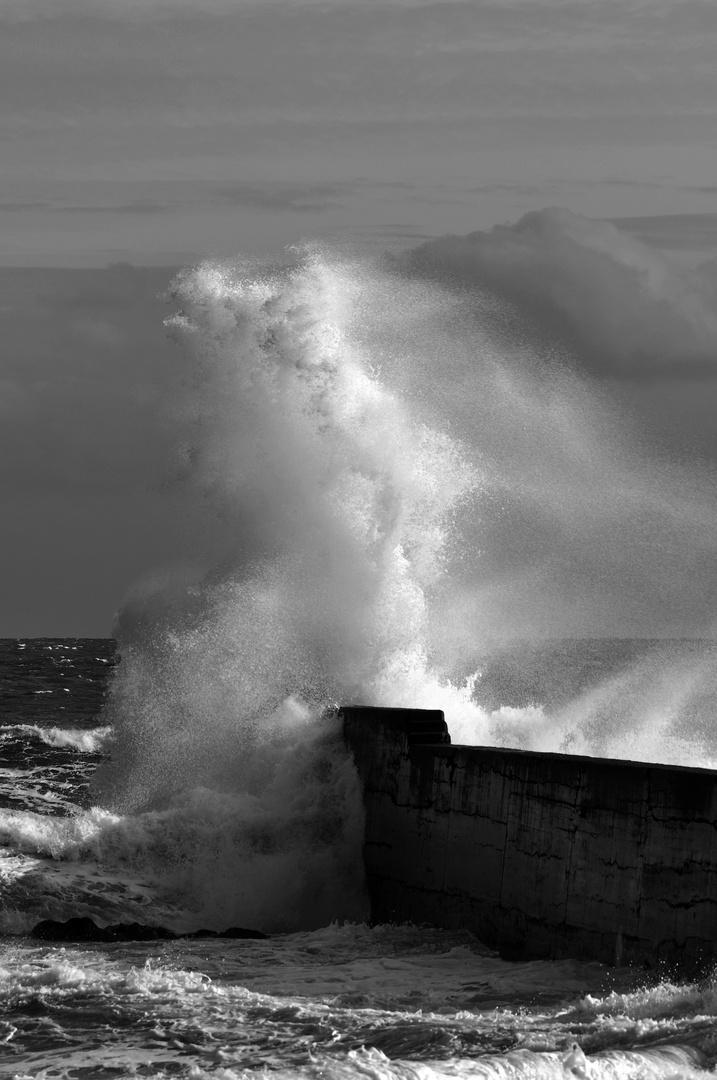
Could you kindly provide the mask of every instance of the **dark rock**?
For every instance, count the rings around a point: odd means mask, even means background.
[[[31,932],[31,936],[43,940],[75,942],[94,941],[102,942],[171,939],[177,936],[165,928],[148,926],[137,923],[111,925],[106,927],[99,927],[88,917],[75,917],[66,921],[44,920],[38,923]]]
[[[220,932],[208,930],[200,930],[186,934],[177,934],[161,926],[150,926],[137,923],[121,924],[99,927],[88,917],[75,917],[66,921],[44,920],[36,924],[29,936],[42,940],[78,943],[91,941],[98,942],[173,940],[179,938],[229,938],[262,939],[268,936],[255,930],[234,927]]]

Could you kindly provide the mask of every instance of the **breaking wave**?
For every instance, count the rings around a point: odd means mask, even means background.
[[[361,793],[332,711],[341,703],[444,708],[455,740],[703,764],[717,757],[717,736],[709,719],[714,688],[709,665],[692,657],[643,664],[579,695],[566,708],[481,706],[481,658],[507,637],[709,633],[714,610],[715,500],[699,469],[649,456],[612,405],[580,372],[582,287],[620,270],[620,305],[630,289],[646,292],[638,311],[671,310],[671,333],[691,318],[691,359],[702,364],[712,330],[708,284],[688,303],[685,280],[658,274],[650,257],[609,228],[550,211],[494,235],[444,241],[395,260],[367,263],[313,245],[293,253],[285,266],[211,261],[179,274],[169,293],[176,310],[167,323],[179,343],[174,384],[167,388],[165,413],[178,447],[176,474],[187,502],[202,506],[206,525],[191,563],[163,570],[138,585],[117,617],[121,656],[103,722],[112,727],[110,761],[97,772],[92,797],[101,809],[79,817],[63,835],[32,841],[60,859],[93,858],[153,879],[194,924],[288,930],[366,914],[360,873]],[[560,265],[549,320],[536,331],[523,277],[498,272],[521,261],[530,268]],[[644,368],[646,358],[603,338],[613,360]]]

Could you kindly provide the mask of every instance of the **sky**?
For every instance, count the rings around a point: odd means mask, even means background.
[[[4,509],[0,524],[1,636],[106,635],[114,612],[135,578],[183,549],[194,529],[172,484],[171,424],[163,405],[176,360],[162,322],[169,310],[159,297],[178,267],[211,255],[272,254],[307,237],[327,238],[371,253],[408,250],[429,242],[429,260],[441,260],[441,237],[473,235],[468,277],[531,310],[547,330],[569,340],[587,377],[617,396],[664,455],[693,456],[707,468],[717,457],[715,406],[717,207],[717,6],[710,0],[233,0],[0,0],[0,472]],[[574,217],[532,217],[555,206]],[[649,283],[633,303],[636,278]],[[597,230],[576,225],[586,219],[602,223]],[[454,244],[450,259],[465,258]]]
[[[415,0],[5,0],[0,5],[0,131],[4,148],[0,186],[0,258],[5,265],[103,265],[109,261],[180,264],[199,253],[278,249],[316,231],[378,242],[486,228],[542,206],[559,205],[590,217],[712,214],[717,184],[714,63],[717,14],[708,0]]]

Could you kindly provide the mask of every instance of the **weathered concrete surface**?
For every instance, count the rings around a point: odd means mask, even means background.
[[[565,755],[450,745],[442,713],[353,707],[340,710],[346,739],[352,749],[364,785],[367,816],[365,859],[374,920],[423,921],[447,927],[467,927],[506,955],[595,958],[611,963],[669,964],[696,970],[717,958],[717,772]]]

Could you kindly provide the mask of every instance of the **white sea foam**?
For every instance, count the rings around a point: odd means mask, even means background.
[[[106,725],[90,729],[83,729],[63,728],[55,726],[49,727],[43,727],[36,725],[17,724],[0,727],[0,744],[4,741],[22,736],[32,736],[52,747],[73,749],[83,753],[100,753],[112,729]]]
[[[361,875],[362,808],[356,773],[334,731],[327,734],[313,730],[310,737],[284,738],[271,757],[265,753],[266,783],[259,791],[222,791],[197,786],[176,794],[166,808],[123,814],[95,808],[63,819],[25,812],[0,811],[0,841],[13,850],[41,857],[29,878],[8,867],[2,925],[9,930],[28,929],[41,918],[65,919],[80,913],[103,923],[135,921],[159,923],[178,930],[246,926],[275,932],[299,926],[321,926],[337,914],[362,917],[366,911]],[[136,882],[149,883],[137,892]]]
[[[349,1052],[344,1060],[339,1061],[320,1054],[311,1065],[296,1068],[265,1071],[225,1069],[221,1074],[222,1080],[250,1080],[258,1075],[275,1077],[279,1080],[329,1077],[333,1080],[355,1080],[359,1077],[367,1077],[371,1080],[452,1080],[459,1077],[468,1080],[515,1080],[527,1076],[540,1080],[570,1080],[574,1076],[586,1080],[661,1080],[681,1078],[685,1080],[711,1075],[700,1066],[700,1057],[688,1048],[670,1048],[627,1053],[617,1051],[587,1060],[579,1050],[560,1053],[537,1053],[527,1050],[515,1050],[502,1055],[479,1058],[418,1061],[392,1060],[379,1049],[367,1048]],[[198,1068],[192,1072],[192,1080],[218,1075]]]
[[[629,973],[622,971],[623,988],[600,996],[600,984],[619,979],[600,965],[571,962],[508,963],[485,953],[468,935],[409,927],[344,926],[261,941],[232,942],[178,941],[166,944],[160,956],[147,956],[146,944],[114,950],[17,946],[0,961],[0,1006],[12,1008],[13,1027],[22,1027],[18,1048],[35,1035],[35,1010],[52,1017],[54,1039],[42,1041],[35,1061],[62,1078],[96,1063],[98,1018],[103,1018],[103,1065],[154,1076],[220,1077],[268,1075],[339,1078],[378,1077],[537,1077],[650,1078],[707,1076],[714,1044],[714,1004],[706,987],[665,985],[639,991],[628,989]],[[496,1008],[490,995],[502,998]]]

